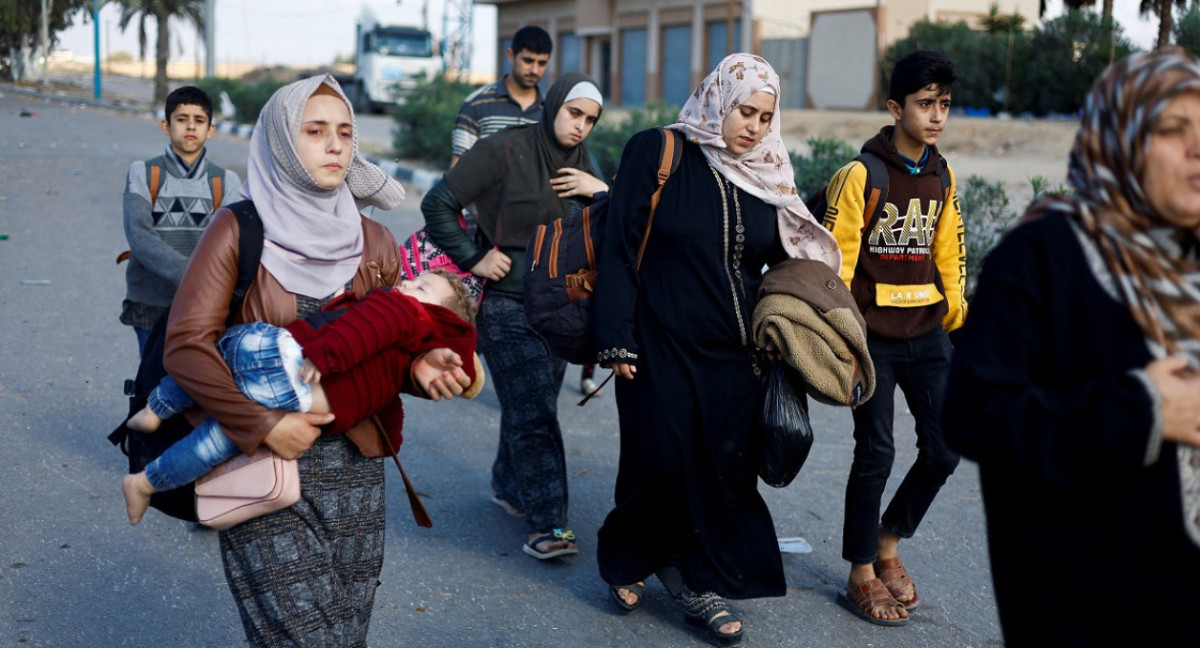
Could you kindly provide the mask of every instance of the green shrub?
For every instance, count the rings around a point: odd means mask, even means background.
[[[221,92],[227,92],[236,112],[234,120],[240,123],[253,124],[257,121],[258,116],[265,104],[274,93],[289,81],[269,77],[253,82],[228,78],[213,78],[198,80],[196,85],[212,96],[215,114],[220,114]]]
[[[806,155],[793,152],[789,154],[793,168],[794,176],[798,194],[805,200],[829,181],[833,174],[857,155],[858,151],[847,143],[836,138],[812,136],[807,140],[810,153]]]
[[[627,115],[622,118],[611,115],[603,117],[585,143],[588,150],[596,160],[602,177],[610,181],[615,176],[625,145],[634,134],[647,129],[669,125],[677,121],[679,107],[663,102],[651,102],[644,108],[630,109]]]
[[[967,296],[972,294],[985,258],[1014,220],[1014,216],[1009,209],[1010,201],[1002,182],[990,182],[979,175],[971,175],[957,189],[964,229],[967,264]]]
[[[438,76],[431,79],[422,79],[407,97],[405,103],[396,107],[393,113],[395,124],[393,143],[395,153],[398,157],[423,161],[441,169],[448,168],[451,157],[451,136],[458,113],[464,100],[475,88],[463,81]]]

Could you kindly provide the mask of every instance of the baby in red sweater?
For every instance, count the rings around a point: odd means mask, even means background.
[[[238,386],[247,397],[271,409],[292,412],[333,413],[336,417],[325,433],[339,434],[372,415],[382,414],[396,448],[402,416],[398,393],[417,387],[435,401],[453,394],[443,388],[448,373],[461,367],[472,383],[462,395],[470,399],[482,389],[482,373],[475,357],[476,333],[472,325],[478,304],[457,275],[435,269],[389,289],[372,290],[359,300],[353,293],[342,296],[308,318],[296,320],[283,327],[256,322],[230,327],[217,343]],[[211,417],[153,461],[142,472],[124,476],[122,484],[131,525],[141,521],[154,492],[173,489],[191,482],[240,452]],[[126,426],[146,432],[157,430],[163,420],[196,404],[169,375],[150,394],[147,406],[132,416]]]

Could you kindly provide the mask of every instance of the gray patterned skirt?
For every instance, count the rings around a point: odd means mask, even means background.
[[[341,435],[320,437],[300,459],[301,500],[292,507],[244,523],[220,533],[220,544],[227,580],[240,614],[249,644],[257,647],[364,648],[384,554],[385,498],[382,458],[365,459],[354,444]]]

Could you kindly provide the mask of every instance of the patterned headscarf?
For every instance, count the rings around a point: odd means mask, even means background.
[[[840,248],[830,232],[817,222],[804,204],[796,189],[792,165],[781,136],[779,111],[775,110],[768,131],[759,143],[739,157],[729,152],[722,136],[724,119],[758,91],[765,91],[778,98],[780,94],[780,78],[766,60],[753,54],[739,53],[726,57],[704,80],[688,99],[680,112],[677,123],[667,127],[681,132],[689,140],[698,144],[709,162],[722,176],[739,188],[777,208],[780,238],[789,257],[823,261],[837,273],[842,265]]]
[[[242,197],[253,201],[263,223],[265,242],[261,262],[287,291],[317,298],[326,297],[347,283],[357,271],[363,249],[362,226],[355,199],[387,210],[396,207],[404,197],[403,186],[381,169],[360,156],[357,149],[358,131],[354,127],[353,152],[345,183],[334,189],[323,189],[313,180],[296,153],[295,144],[308,100],[323,86],[345,100],[353,124],[354,116],[352,106],[333,77],[325,73],[286,85],[274,93],[261,112],[251,138],[246,182],[242,186]]]
[[[1065,212],[1073,216],[1097,246],[1121,298],[1144,333],[1152,356],[1159,358],[1179,354],[1187,357],[1191,369],[1200,369],[1200,263],[1196,255],[1196,232],[1182,230],[1168,223],[1152,208],[1141,183],[1152,129],[1168,103],[1179,94],[1200,92],[1200,66],[1180,48],[1168,48],[1149,53],[1135,54],[1111,66],[1094,82],[1069,159],[1068,182],[1075,190],[1075,196],[1046,198],[1029,210],[1033,214],[1048,210]],[[1178,456],[1186,527],[1193,542],[1200,546],[1200,449],[1178,445]]]

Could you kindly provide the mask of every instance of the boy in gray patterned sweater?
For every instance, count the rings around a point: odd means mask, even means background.
[[[133,162],[128,170],[123,197],[124,229],[130,248],[126,273],[127,290],[120,317],[121,322],[133,327],[137,336],[140,354],[155,322],[171,303],[192,252],[217,207],[237,201],[241,181],[235,173],[207,161],[205,142],[216,132],[212,120],[212,101],[205,92],[193,86],[185,86],[172,91],[166,99],[164,115],[160,127],[170,140],[164,155],[147,160]]]

